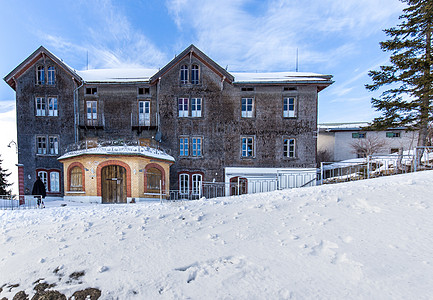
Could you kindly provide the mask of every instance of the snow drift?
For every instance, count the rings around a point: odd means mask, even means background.
[[[69,297],[77,290],[96,287],[102,291],[101,299],[258,299],[350,298],[385,299],[429,298],[433,284],[433,231],[432,190],[433,171],[414,173],[361,181],[243,196],[177,203],[150,203],[119,205],[75,205],[68,202],[66,207],[60,207],[59,203],[48,203],[46,210],[0,211],[0,297],[12,298],[18,291],[24,291],[32,298],[34,281],[56,284],[52,288]],[[74,279],[70,274],[82,274]]]

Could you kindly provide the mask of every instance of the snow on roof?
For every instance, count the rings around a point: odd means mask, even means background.
[[[235,78],[235,82],[282,82],[315,81],[321,81],[325,82],[330,81],[332,76],[306,72],[266,72],[258,73],[236,72],[230,72]]]
[[[84,81],[89,82],[132,82],[149,81],[151,76],[158,72],[158,69],[136,68],[124,68],[120,69],[94,69],[81,71],[77,71]]]
[[[87,149],[72,151],[65,154],[58,158],[58,160],[69,158],[82,155],[136,155],[150,157],[163,160],[170,161],[176,161],[173,157],[160,150],[153,148],[141,146],[107,146],[103,147],[98,147]]]
[[[318,124],[318,128],[322,130],[329,130],[327,131],[336,130],[359,130],[363,127],[366,127],[370,125],[368,122],[353,122],[351,123],[326,123]]]

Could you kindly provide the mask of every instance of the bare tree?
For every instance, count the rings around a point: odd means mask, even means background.
[[[374,154],[381,150],[386,144],[386,141],[376,136],[368,136],[364,138],[360,138],[350,144],[352,148],[354,153],[359,155],[360,156],[365,158],[366,157]]]

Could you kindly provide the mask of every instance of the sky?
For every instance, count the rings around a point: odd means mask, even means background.
[[[379,42],[386,39],[383,29],[395,26],[404,6],[399,0],[263,0],[133,0],[129,1],[113,0],[64,0],[60,1],[0,0],[0,76],[4,77],[41,45],[77,70],[97,68],[136,67],[161,68],[192,43],[221,66],[231,71],[265,72],[282,71],[295,71],[298,52],[298,71],[332,75],[335,83],[319,94],[319,123],[370,121],[379,115],[371,106],[371,97],[375,95],[365,89],[364,84],[371,83],[367,72],[388,63],[390,54],[380,51]],[[0,85],[0,113],[6,113],[14,109],[15,93],[2,79]],[[8,139],[0,133],[0,143],[10,143]],[[14,126],[13,120],[8,126]]]

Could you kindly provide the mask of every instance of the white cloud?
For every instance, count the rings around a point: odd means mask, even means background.
[[[70,40],[66,40],[58,36],[47,34],[40,32],[39,35],[50,47],[54,48],[56,52],[67,54],[70,56],[80,56],[81,60],[86,57],[87,51],[89,58],[89,68],[105,68],[138,67],[142,66],[149,67],[159,67],[167,62],[167,58],[165,54],[158,49],[139,29],[133,27],[131,23],[121,9],[113,4],[111,0],[99,0],[82,3],[86,6],[86,11],[93,16],[90,24],[80,24],[86,29],[80,36],[81,40],[75,42]],[[77,22],[81,21],[78,17]]]
[[[374,0],[358,1],[353,0],[297,1],[287,1],[279,0],[269,1],[263,10],[250,12],[245,9],[246,6],[255,4],[253,0],[221,1],[181,0],[167,0],[166,6],[181,30],[193,29],[197,38],[197,45],[210,55],[223,64],[229,64],[231,70],[244,70],[250,65],[259,70],[295,69],[296,48],[300,48],[300,57],[306,63],[310,64],[325,63],[332,63],[333,59],[359,51],[356,45],[349,40],[358,40],[373,34],[390,22],[390,18],[401,12],[402,4],[397,0],[390,0],[378,1]]]

